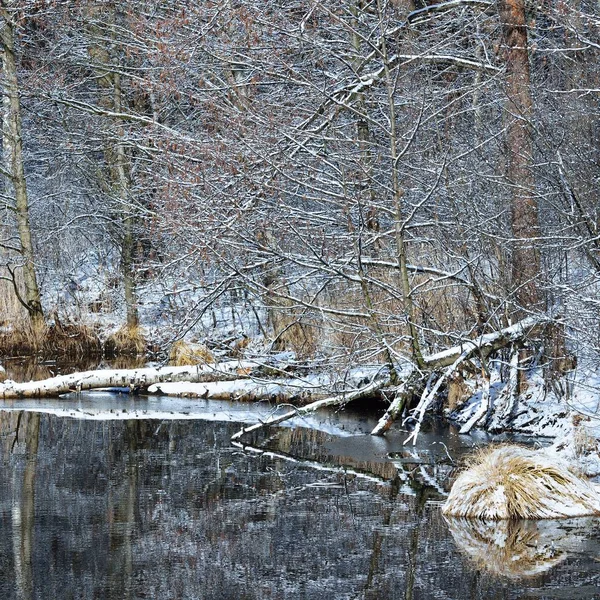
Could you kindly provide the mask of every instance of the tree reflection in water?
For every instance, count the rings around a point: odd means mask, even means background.
[[[211,599],[316,598],[410,599],[449,598],[518,598],[534,587],[538,598],[542,591],[560,587],[583,598],[599,578],[597,524],[593,519],[554,545],[559,557],[572,552],[573,560],[562,560],[534,579],[490,575],[456,548],[466,538],[493,559],[483,540],[494,532],[467,533],[447,525],[438,510],[452,465],[439,462],[446,454],[424,434],[422,451],[404,450],[392,441],[356,435],[343,438],[307,429],[276,429],[251,448],[233,447],[228,441],[238,424],[201,421],[148,421],[82,422],[45,415],[0,413],[0,439],[5,469],[0,470],[0,521],[4,526],[0,542],[0,597],[7,600],[42,598],[196,598]],[[561,532],[524,529],[524,533],[505,532],[504,538],[544,544],[544,535],[553,539]],[[445,439],[453,457],[458,453],[459,439]]]

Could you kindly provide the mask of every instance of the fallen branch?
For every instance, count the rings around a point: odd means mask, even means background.
[[[460,365],[464,361],[471,356],[471,351],[465,350],[445,371],[437,380],[434,386],[430,389],[425,389],[418,405],[414,413],[418,415],[415,427],[403,444],[407,444],[412,440],[414,446],[416,442],[425,413],[434,400],[441,386],[448,378]]]
[[[492,420],[489,425],[489,431],[499,431],[504,427],[508,425],[514,413],[518,397],[519,358],[519,348],[515,347],[511,351],[509,378],[507,384],[502,392],[501,402],[498,402]]]
[[[473,340],[466,340],[462,343],[446,350],[423,358],[427,372],[419,374],[421,382],[430,373],[440,369],[445,369],[432,388],[426,387],[418,404],[414,411],[417,421],[414,430],[404,443],[416,442],[425,413],[433,402],[441,386],[460,365],[475,356],[485,359],[491,354],[504,347],[521,340],[529,334],[534,328],[550,321],[550,317],[546,315],[538,315],[526,318],[511,326],[497,332],[483,335]],[[397,397],[393,404],[379,422],[372,432],[373,435],[382,435],[388,430],[396,417],[402,410],[400,406],[402,399]]]
[[[473,427],[479,423],[487,414],[490,406],[490,380],[488,375],[484,379],[484,386],[479,406],[472,416],[462,427],[458,433],[464,434],[469,433]]]
[[[371,433],[371,435],[384,435],[389,429],[393,423],[402,413],[406,405],[409,398],[413,394],[421,379],[421,375],[417,371],[413,371],[406,381],[400,385],[395,395],[394,399]]]
[[[280,415],[275,415],[264,421],[241,429],[231,437],[232,441],[238,440],[244,435],[268,426],[276,425],[292,418],[305,415],[313,412],[321,408],[333,406],[341,406],[351,401],[371,395],[383,387],[390,382],[376,378],[372,382],[365,386],[356,390],[324,399],[316,401],[304,407],[297,408]]]

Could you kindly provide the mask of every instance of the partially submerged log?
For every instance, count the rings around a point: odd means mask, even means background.
[[[394,422],[403,412],[417,388],[417,386],[421,386],[421,375],[414,370],[407,379],[399,386],[391,403],[385,413],[381,418],[375,428],[372,430],[371,435],[383,435],[387,432]]]
[[[216,381],[200,383],[180,382],[167,382],[151,385],[148,389],[148,393],[170,396],[219,400],[251,402],[256,401],[292,402],[302,405],[328,396],[325,387],[310,383],[305,380],[292,378],[288,379],[258,380],[245,378],[228,381]]]
[[[518,446],[500,446],[479,452],[469,467],[457,478],[442,509],[443,513],[450,516],[492,520],[521,519],[549,519],[600,514],[600,492],[592,483],[581,477],[564,461],[541,451],[532,450]]]
[[[19,383],[9,380],[0,383],[0,399],[14,399],[27,398],[54,397],[71,392],[77,392],[101,388],[120,387],[127,387],[133,389],[146,389],[153,384],[178,381],[199,382],[238,379],[243,376],[248,377],[253,371],[262,369],[262,365],[254,361],[230,361],[214,365],[204,365],[172,367],[108,370],[96,370],[63,375],[40,381],[34,381]]]
[[[56,397],[62,394],[104,388],[123,388],[168,393],[168,382],[206,383],[206,385],[186,395],[217,399],[244,399],[248,400],[271,399],[306,402],[318,398],[312,404],[285,414],[275,416],[255,428],[276,424],[300,414],[305,414],[322,407],[340,405],[356,399],[375,394],[392,384],[390,374],[385,367],[352,370],[342,381],[334,377],[312,386],[299,379],[281,379],[287,366],[256,361],[230,361],[225,363],[172,367],[90,371],[60,376],[37,382],[19,383],[8,380],[0,384],[0,399]],[[406,407],[410,397],[424,388],[420,401],[413,413],[417,425],[407,441],[416,441],[424,415],[435,399],[440,389],[458,368],[475,358],[484,360],[492,353],[508,345],[518,345],[529,335],[532,329],[549,321],[551,317],[539,315],[527,318],[501,331],[465,340],[460,344],[439,353],[424,357],[425,370],[413,368],[404,369],[401,375],[404,382],[398,387],[395,399],[372,433],[376,435],[383,435]],[[484,403],[469,426],[474,426],[484,415],[489,405],[489,393],[483,395]],[[339,387],[341,382],[345,386],[346,392],[331,394],[331,390]],[[208,382],[236,381],[228,386]],[[280,378],[274,381],[265,379],[276,374]],[[181,390],[175,394],[183,395]]]
[[[319,409],[334,406],[341,406],[351,401],[371,395],[377,392],[382,386],[382,382],[376,378],[370,383],[356,390],[351,391],[347,393],[340,394],[314,402],[304,407],[294,409],[279,415],[275,415],[264,421],[241,429],[232,436],[231,441],[238,440],[244,435],[265,427],[276,425],[292,418],[308,414],[314,412]]]

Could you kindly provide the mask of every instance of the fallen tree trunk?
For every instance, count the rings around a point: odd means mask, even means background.
[[[391,385],[390,375],[379,367],[352,370],[344,380],[326,375],[303,379],[298,378],[265,380],[265,374],[283,373],[285,366],[256,361],[230,361],[222,363],[192,366],[90,371],[60,376],[36,382],[18,383],[8,380],[0,384],[0,399],[10,399],[54,397],[71,392],[78,392],[102,388],[119,387],[162,393],[217,399],[255,400],[269,399],[306,402],[318,397],[316,401],[301,408],[274,416],[259,424],[240,430],[233,439],[265,426],[275,425],[293,417],[303,415],[325,407],[340,405],[371,395]],[[403,373],[404,383],[399,387],[394,400],[373,431],[373,435],[383,435],[404,409],[408,396],[421,388],[425,388],[420,401],[413,413],[417,421],[415,429],[408,440],[416,441],[424,415],[435,399],[436,395],[449,376],[464,363],[473,358],[485,359],[491,354],[508,345],[518,345],[537,327],[551,321],[551,317],[542,315],[529,317],[505,329],[470,340],[465,340],[460,344],[439,353],[423,357],[425,369],[410,368]],[[193,390],[172,386],[177,382],[205,384]],[[341,383],[351,391],[329,395]],[[484,393],[485,410],[490,398]],[[478,421],[484,412],[477,411]],[[427,379],[431,385],[424,386]]]
[[[55,377],[44,380],[19,383],[9,380],[0,383],[0,399],[12,399],[54,397],[71,392],[77,392],[101,388],[118,387],[125,387],[144,390],[153,384],[178,381],[197,382],[238,379],[242,377],[248,377],[255,371],[259,371],[264,365],[254,361],[230,361],[219,364],[211,364],[191,366],[110,370],[98,370],[74,373]]]
[[[244,435],[268,426],[276,425],[291,418],[308,414],[322,408],[334,406],[340,406],[354,400],[372,395],[389,382],[389,378],[385,381],[376,379],[363,387],[353,391],[316,401],[304,407],[294,409],[280,415],[275,415],[264,421],[241,429],[231,437],[232,441],[240,439]]]
[[[526,318],[511,326],[497,332],[486,334],[472,340],[466,340],[460,344],[439,353],[423,357],[426,370],[422,372],[416,370],[409,376],[413,381],[413,387],[425,387],[424,383],[436,370],[444,369],[431,389],[426,388],[418,404],[413,413],[416,417],[416,427],[404,443],[416,442],[425,413],[435,399],[436,395],[444,382],[465,362],[474,357],[484,360],[489,356],[502,348],[520,341],[527,337],[533,329],[552,320],[546,315],[537,315]],[[397,397],[373,430],[371,435],[383,435],[391,426],[396,417],[402,412],[405,396],[397,394]],[[483,400],[489,403],[489,396]]]
[[[200,383],[180,382],[168,382],[151,385],[148,389],[148,393],[170,396],[219,400],[251,402],[256,401],[293,402],[301,405],[330,396],[329,389],[323,384],[311,383],[301,379],[289,378],[291,379],[260,380],[250,379],[237,379],[230,381],[221,381]]]
[[[491,354],[511,344],[527,337],[533,329],[551,321],[551,317],[544,315],[535,315],[526,318],[502,330],[480,336],[472,340],[468,339],[453,347],[438,353],[423,357],[425,365],[431,370],[451,366],[465,351],[469,357],[475,355],[486,358]]]

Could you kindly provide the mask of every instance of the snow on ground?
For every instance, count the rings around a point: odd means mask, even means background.
[[[541,438],[554,438],[554,443],[546,450],[561,456],[590,477],[600,477],[600,369],[593,370],[589,365],[570,374],[558,385],[550,386],[545,382],[540,371],[536,371],[529,375],[526,389],[519,398],[511,424],[511,430],[515,432]],[[461,425],[467,421],[477,409],[481,396],[481,391],[477,390],[460,409],[449,415],[450,419]],[[506,387],[506,383],[501,381],[498,370],[493,370],[491,376],[490,391],[492,406],[499,400]]]

